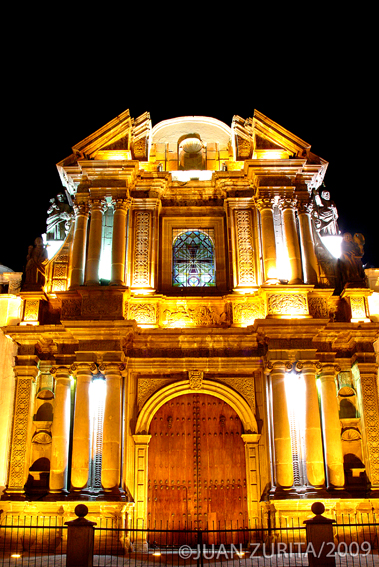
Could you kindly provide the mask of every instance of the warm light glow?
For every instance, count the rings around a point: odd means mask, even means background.
[[[154,556],[161,556],[161,552],[157,551],[155,551],[151,554]]]
[[[18,553],[15,553],[10,556],[13,558],[21,558],[22,556],[22,555]]]
[[[287,159],[289,158],[289,154],[287,151],[279,149],[257,149],[255,150],[253,155],[253,159],[264,159],[268,160],[268,159],[272,160],[281,159]]]
[[[96,155],[96,159],[99,160],[130,160],[131,158],[131,154],[130,150],[101,150],[103,151],[99,151]]]
[[[272,267],[268,269],[267,280],[277,281],[278,280],[277,273],[277,269],[273,267]]]

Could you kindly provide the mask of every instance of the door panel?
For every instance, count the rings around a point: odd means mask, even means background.
[[[187,394],[169,401],[156,413],[152,421],[150,432],[152,436],[149,447],[148,479],[148,503],[149,525],[158,529],[228,529],[247,526],[246,470],[244,444],[241,437],[242,425],[237,413],[226,403],[213,396],[202,394]],[[217,543],[214,536],[209,534],[208,543]],[[182,539],[177,536],[170,543],[183,543]]]

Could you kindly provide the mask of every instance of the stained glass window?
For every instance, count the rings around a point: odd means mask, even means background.
[[[184,287],[207,287],[216,285],[215,270],[214,235],[214,229],[196,230],[186,230],[174,229],[173,234],[173,286]]]

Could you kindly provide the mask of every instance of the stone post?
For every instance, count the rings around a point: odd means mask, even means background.
[[[87,204],[81,204],[74,207],[76,216],[75,219],[75,226],[73,242],[72,263],[70,277],[70,287],[73,288],[83,285],[84,279],[85,261],[85,257],[87,238],[87,228],[89,215],[88,206]]]
[[[300,241],[302,257],[302,264],[305,284],[316,285],[318,280],[318,264],[315,249],[315,245],[313,239],[311,219],[312,204],[301,203],[298,210],[300,237]]]
[[[321,516],[325,509],[324,503],[316,502],[312,505],[311,510],[316,515],[312,519],[304,521],[306,525],[306,532],[308,555],[309,567],[332,567],[336,565],[335,561],[333,527],[334,520]]]
[[[319,376],[321,385],[321,407],[323,427],[323,431],[328,488],[343,489],[345,481],[343,462],[343,455],[341,437],[341,430],[335,378],[336,370],[332,364],[323,366]]]
[[[257,200],[257,206],[260,212],[261,218],[262,246],[264,269],[264,281],[270,283],[270,281],[277,281],[276,249],[273,212],[273,200],[269,198],[265,198]]]
[[[91,202],[91,215],[87,257],[86,274],[86,285],[95,285],[99,284],[99,268],[101,251],[102,237],[102,230],[104,206],[104,201],[99,199],[93,199]]]
[[[285,384],[285,378],[286,368],[284,362],[275,362],[271,371],[272,399],[272,406],[274,433],[275,463],[276,473],[276,482],[281,488],[288,489],[292,487],[294,481],[290,429],[287,404]]]
[[[306,465],[307,477],[310,484],[317,488],[322,487],[325,483],[321,425],[320,419],[318,395],[316,383],[316,368],[315,363],[307,361],[303,363],[298,363],[297,368],[301,370],[305,385],[305,437]]]
[[[130,206],[130,200],[124,199],[115,199],[113,203],[114,207],[113,227],[112,246],[111,275],[111,285],[125,285],[125,272],[126,250],[126,219],[127,211]]]
[[[88,513],[88,509],[86,505],[80,504],[74,509],[78,517],[74,521],[64,522],[68,526],[67,541],[66,567],[93,567],[94,540],[94,526],[97,525],[96,522],[92,522],[85,519],[85,517]]]
[[[69,367],[61,366],[57,368],[52,368],[50,372],[55,376],[55,394],[52,430],[51,465],[50,466],[50,493],[55,494],[67,493],[67,481],[70,425],[70,411],[71,407],[70,388],[71,384]]]
[[[96,365],[84,363],[77,363],[72,368],[76,375],[77,382],[76,389],[73,438],[71,478],[71,484],[74,492],[79,492],[87,487],[89,472],[90,446],[90,435],[91,431],[90,416],[90,406],[89,391],[93,372],[97,371]]]
[[[302,271],[300,249],[297,231],[296,228],[295,209],[296,201],[291,199],[281,199],[280,206],[282,213],[285,240],[291,271],[291,278],[289,282],[291,284],[296,284],[303,283],[302,276]]]
[[[121,371],[125,366],[118,363],[108,363],[100,366],[100,371],[104,374],[106,381],[106,393],[104,414],[103,435],[103,444],[102,463],[101,480],[104,491],[107,492],[119,493],[121,464],[121,431],[122,409],[121,400],[122,388]]]

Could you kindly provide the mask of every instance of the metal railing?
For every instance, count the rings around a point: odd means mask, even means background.
[[[306,529],[301,518],[292,518],[288,523],[283,519],[267,516],[263,522],[248,526],[209,525],[202,529],[192,529],[185,526],[181,529],[170,529],[161,525],[145,528],[121,527],[117,519],[101,518],[94,529],[93,567],[112,566],[145,567],[180,566],[255,567],[294,565],[301,566],[309,565],[308,558],[312,543],[307,540]],[[38,567],[52,566],[57,567],[66,566],[67,536],[68,530],[63,518],[51,517],[26,517],[8,516],[2,520],[0,527],[0,565],[8,566],[31,565]],[[370,514],[338,516],[338,522],[333,524],[333,542],[325,542],[331,554],[335,553],[335,566],[379,566],[379,528],[374,515]]]

